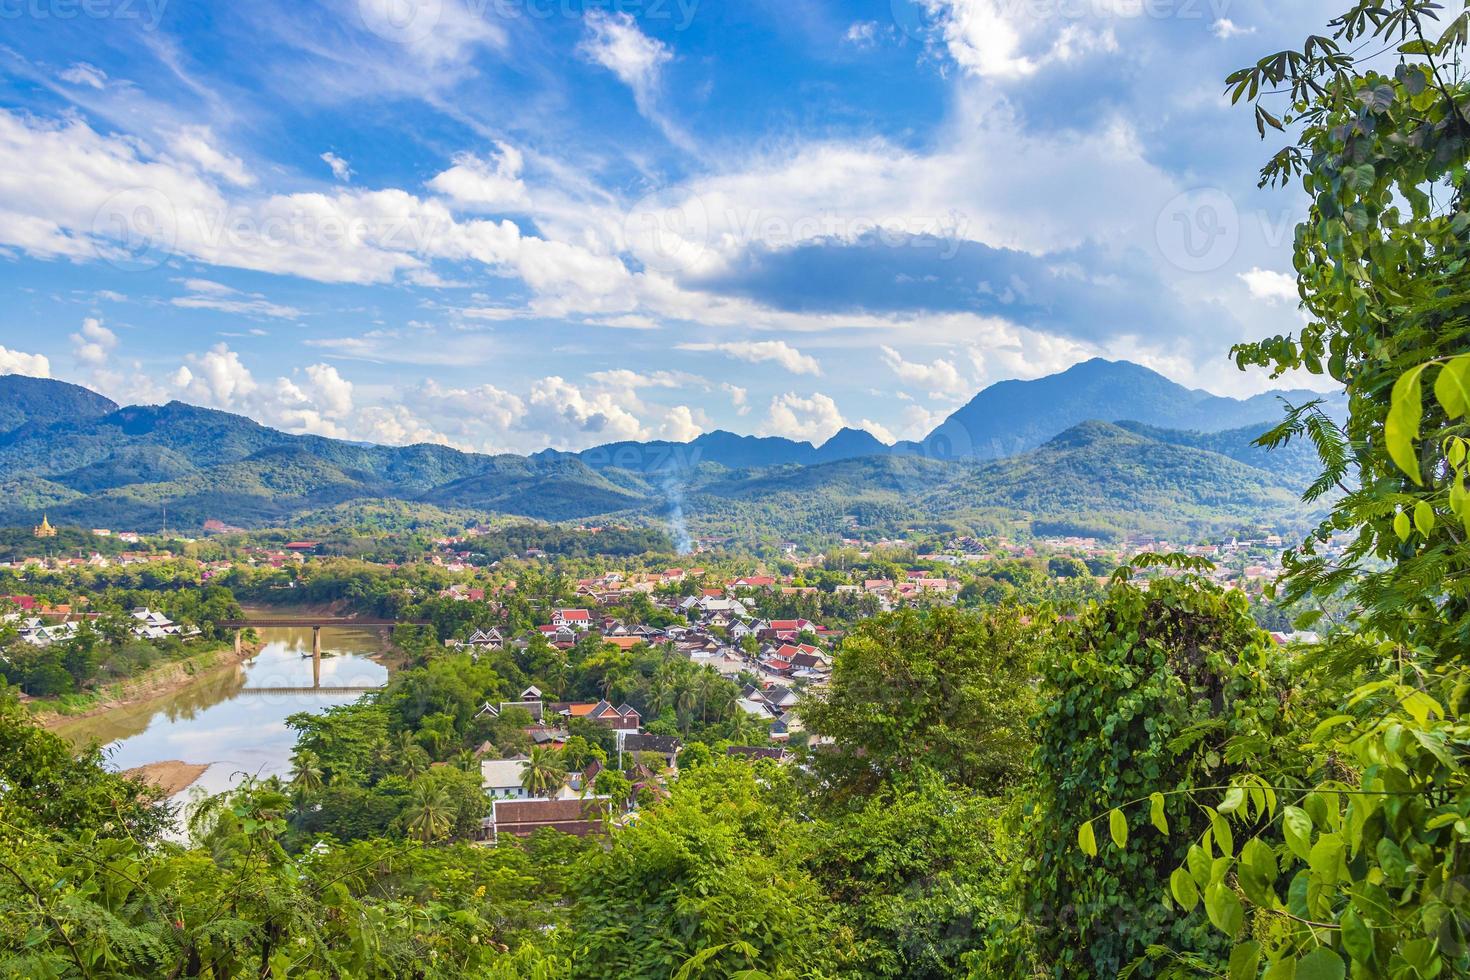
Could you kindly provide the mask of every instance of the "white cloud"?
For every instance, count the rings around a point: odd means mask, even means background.
[[[1299,301],[1296,278],[1291,275],[1253,266],[1249,271],[1237,275],[1245,283],[1252,297],[1272,303],[1286,302],[1294,304]]]
[[[458,204],[484,210],[507,210],[528,208],[530,201],[526,187],[520,176],[524,163],[523,156],[514,146],[497,141],[495,154],[483,158],[468,153],[456,155],[453,166],[432,178],[427,185],[430,189],[451,199]]]
[[[191,291],[190,295],[170,299],[171,305],[187,309],[205,309],[234,315],[257,316],[294,320],[303,316],[302,311],[293,307],[275,303],[258,293],[247,294],[211,280],[197,279],[188,279],[183,281],[186,288]]]
[[[593,8],[586,16],[585,23],[588,32],[578,50],[590,60],[609,70],[632,90],[641,110],[649,103],[656,91],[662,66],[672,59],[672,54],[663,43],[642,33],[633,17],[627,13],[609,14]]]
[[[905,361],[900,353],[887,345],[881,347],[883,359],[900,379],[908,383],[926,387],[934,396],[964,394],[971,385],[960,374],[953,362],[940,358],[928,364]]]
[[[43,354],[33,354],[10,349],[0,345],[0,374],[18,374],[44,378],[50,377],[50,367],[48,359]]]
[[[677,349],[689,351],[715,351],[750,363],[773,362],[793,373],[800,374],[821,375],[821,367],[814,357],[805,354],[783,341],[735,341],[718,343],[683,343],[677,345]]]
[[[57,74],[60,79],[75,85],[84,86],[99,90],[103,89],[108,77],[105,71],[89,63],[83,62],[77,62]]]
[[[256,181],[239,158],[220,149],[215,144],[215,137],[208,126],[189,126],[175,133],[169,140],[169,146],[172,152],[198,166],[201,171],[220,177],[232,184],[242,187],[253,186]]]
[[[772,397],[763,429],[763,434],[781,436],[818,445],[826,441],[846,424],[834,400],[823,393],[814,393],[808,397],[789,392]]]
[[[898,441],[897,437],[885,426],[878,422],[865,418],[860,421],[858,427],[866,430],[883,442],[890,445]]]
[[[644,34],[631,14],[624,12],[609,14],[593,8],[583,19],[588,32],[577,50],[587,59],[609,70],[632,91],[639,113],[658,127],[671,142],[686,150],[697,151],[694,141],[660,111],[658,103],[663,68],[674,56],[662,41]]]
[[[660,438],[678,442],[687,442],[699,436],[706,430],[701,420],[703,414],[685,405],[678,405],[670,409],[663,421],[658,432]]]
[[[1256,29],[1254,26],[1246,27],[1238,26],[1231,19],[1221,17],[1211,25],[1211,32],[1217,37],[1223,40],[1227,40],[1234,37],[1254,34]]]
[[[680,371],[660,371],[640,373],[627,369],[615,369],[589,373],[588,378],[605,386],[630,390],[653,387],[674,389],[695,386],[708,388],[708,382],[702,377]]]
[[[736,409],[738,415],[748,415],[751,409],[748,403],[748,392],[746,388],[727,382],[720,384],[720,389],[730,396],[732,406]]]
[[[866,50],[876,46],[878,36],[879,26],[876,21],[858,21],[849,25],[843,37],[844,41],[860,49]]]
[[[185,360],[173,377],[173,381],[185,397],[199,404],[229,410],[242,408],[245,398],[255,392],[258,386],[250,371],[241,361],[238,354],[220,342],[205,353],[187,355]]]
[[[338,180],[344,182],[350,182],[353,172],[348,161],[331,151],[326,151],[320,154],[320,159],[328,165],[334,177]]]
[[[611,393],[604,391],[585,391],[557,375],[534,381],[527,398],[527,413],[525,423],[529,428],[546,433],[553,447],[583,447],[603,442],[647,438],[642,422]]]
[[[1051,63],[1069,61],[1094,51],[1113,52],[1119,47],[1111,28],[1106,22],[1107,2],[1090,5],[1102,18],[1058,17],[1048,4],[1019,4],[1002,0],[923,0],[931,15],[937,20],[949,55],[966,71],[982,77],[1006,80],[1027,77]]]
[[[73,356],[80,363],[93,368],[101,368],[109,362],[118,343],[116,335],[102,324],[99,319],[90,317],[83,320],[80,331],[71,335],[70,339],[73,346]]]

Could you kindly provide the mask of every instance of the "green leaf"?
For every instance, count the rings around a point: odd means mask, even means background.
[[[1349,907],[1343,914],[1340,921],[1342,944],[1354,961],[1364,964],[1372,963],[1375,947],[1372,929],[1362,921],[1355,909]]]
[[[1407,541],[1412,533],[1412,526],[1407,513],[1403,511],[1396,512],[1393,522],[1393,529],[1398,538],[1402,541]]]
[[[1426,365],[1421,364],[1399,377],[1392,390],[1390,410],[1385,421],[1385,440],[1391,459],[1417,484],[1422,485],[1419,463],[1413,446],[1419,434],[1423,407],[1421,377]]]
[[[1283,809],[1283,835],[1290,850],[1305,862],[1310,854],[1313,825],[1310,817],[1300,808],[1286,805]]]
[[[1232,813],[1239,808],[1245,797],[1244,789],[1232,786],[1225,794],[1216,811],[1221,814],[1227,814]]]
[[[1261,980],[1295,980],[1296,961],[1288,955],[1286,958],[1269,964]]]
[[[1228,819],[1215,811],[1209,811],[1211,826],[1215,840],[1224,855],[1233,855],[1233,836]]]
[[[1091,821],[1087,821],[1080,826],[1078,832],[1078,843],[1083,852],[1089,856],[1096,857],[1097,853],[1097,848],[1094,831]]]
[[[1261,951],[1259,942],[1250,940],[1235,947],[1230,953],[1228,969],[1228,980],[1256,980]]]
[[[1321,836],[1311,848],[1308,858],[1308,865],[1312,872],[1326,885],[1332,885],[1338,881],[1341,871],[1344,844],[1340,836],[1335,833],[1329,833]]]
[[[1120,809],[1114,807],[1109,814],[1109,829],[1112,840],[1117,848],[1122,849],[1126,847],[1128,835],[1128,828],[1126,819]]]
[[[1415,505],[1413,516],[1414,527],[1418,530],[1420,534],[1427,538],[1432,531],[1435,524],[1435,516],[1433,508],[1426,501],[1420,500]]]
[[[1165,813],[1165,799],[1161,792],[1153,792],[1150,797],[1150,819],[1154,826],[1162,833],[1167,835],[1169,831],[1168,823]]]
[[[1185,912],[1192,911],[1199,899],[1199,893],[1193,877],[1183,867],[1176,867],[1170,877],[1170,887],[1172,896]]]
[[[1324,947],[1318,947],[1297,960],[1295,976],[1296,980],[1344,980],[1346,973],[1346,965],[1340,956],[1332,950]]]
[[[1220,882],[1207,888],[1204,895],[1205,908],[1210,921],[1218,929],[1228,937],[1233,938],[1238,934],[1243,923],[1243,906],[1238,896],[1227,884]]]
[[[1458,418],[1470,411],[1470,355],[1461,355],[1452,359],[1440,370],[1435,382],[1434,389],[1436,397],[1448,416],[1452,419]]]

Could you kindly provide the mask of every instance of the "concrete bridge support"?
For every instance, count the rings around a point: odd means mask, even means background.
[[[321,638],[321,626],[312,626],[313,688],[321,688],[321,657],[322,653]]]

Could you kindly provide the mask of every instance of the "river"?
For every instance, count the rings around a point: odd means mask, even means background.
[[[328,627],[322,630],[321,691],[284,694],[253,693],[252,688],[312,688],[311,637],[310,628],[265,627],[257,630],[264,646],[250,659],[209,673],[170,694],[56,727],[56,732],[80,746],[95,740],[105,746],[106,765],[119,771],[171,759],[207,766],[193,786],[174,798],[182,802],[198,787],[211,794],[229,789],[244,775],[287,775],[296,734],[284,724],[288,715],[351,702],[363,695],[359,692],[330,693],[329,688],[381,686],[389,675],[386,666],[371,658],[385,651],[385,638],[378,630]]]

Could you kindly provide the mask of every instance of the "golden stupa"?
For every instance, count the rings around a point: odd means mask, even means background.
[[[44,513],[42,522],[33,528],[33,533],[36,538],[50,538],[57,536],[57,531],[54,527],[50,525],[46,515]]]

